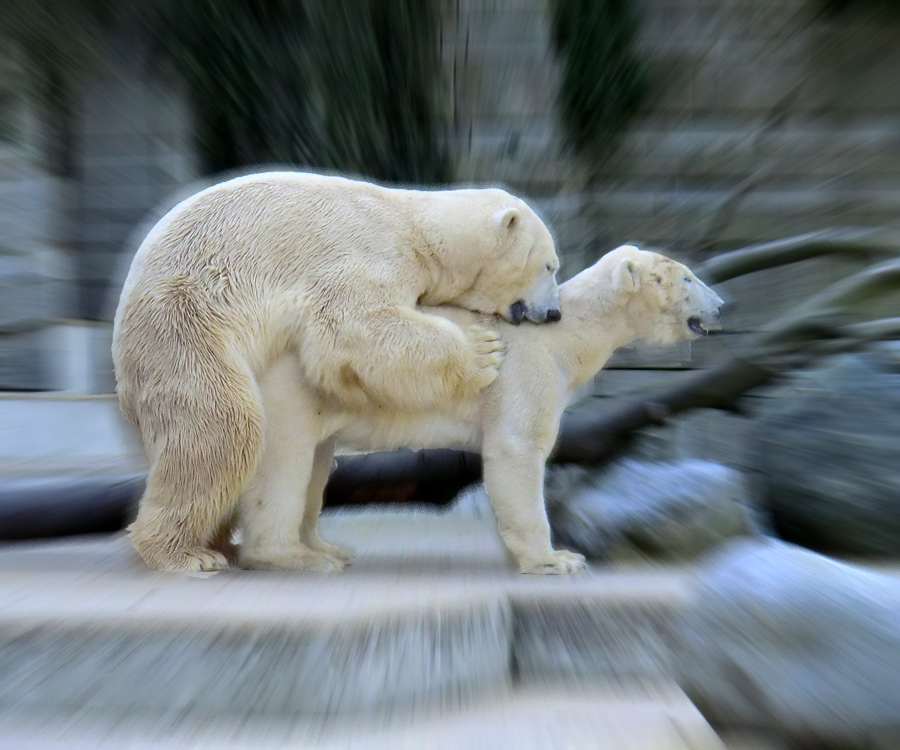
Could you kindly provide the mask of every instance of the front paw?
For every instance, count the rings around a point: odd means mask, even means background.
[[[495,330],[478,325],[471,325],[467,330],[467,337],[474,351],[473,363],[467,385],[472,392],[478,392],[495,381],[499,375],[504,353],[503,344],[499,335]]]
[[[565,550],[560,550],[552,553],[549,557],[537,559],[531,559],[519,562],[520,572],[524,574],[547,575],[565,575],[576,574],[586,568],[586,561],[583,555]]]

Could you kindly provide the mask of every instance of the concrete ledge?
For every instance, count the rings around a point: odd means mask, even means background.
[[[600,602],[596,596],[583,600],[564,600],[551,596],[529,600],[513,596],[514,643],[513,650],[517,677],[520,683],[550,688],[576,684],[598,686],[622,694],[651,696],[668,687],[671,674],[667,623],[680,604],[680,597],[670,592],[657,591],[654,596],[643,596]]]
[[[260,616],[219,619],[182,611],[179,617],[150,614],[137,601],[114,615],[91,616],[70,609],[64,618],[4,616],[0,628],[0,647],[4,678],[0,686],[0,705],[7,708],[104,712],[138,707],[153,712],[189,711],[216,716],[279,714],[310,719],[350,715],[412,716],[428,705],[470,706],[483,696],[503,694],[509,687],[510,614],[502,602],[465,598],[372,616],[358,609],[351,618],[346,611],[321,619],[301,616],[291,623]],[[192,581],[194,598],[204,584]],[[260,582],[273,596],[279,593]]]
[[[0,541],[113,531],[123,527],[142,491],[147,465],[141,444],[121,415],[115,395],[87,396],[56,392],[31,394],[0,393]]]
[[[0,717],[67,716],[75,724],[113,715],[144,716],[150,724],[206,716],[209,722],[298,722],[312,733],[354,719],[375,727],[430,720],[508,697],[513,687],[542,690],[583,686],[627,698],[656,699],[673,687],[660,652],[657,623],[686,597],[686,570],[604,569],[570,577],[519,575],[508,561],[492,520],[454,513],[388,513],[369,510],[323,517],[322,536],[356,551],[358,563],[340,575],[280,574],[236,570],[192,576],[164,574],[146,569],[123,535],[75,541],[7,544],[0,553]]]
[[[349,719],[323,731],[301,721],[267,717],[251,720],[224,717],[213,722],[202,716],[159,717],[119,711],[74,719],[61,713],[53,716],[20,715],[0,739],[0,749],[87,750],[128,747],[134,750],[211,747],[223,750],[282,748],[328,750],[363,748],[370,750],[460,750],[465,747],[480,750],[515,747],[521,750],[545,750],[549,748],[608,748],[618,750],[725,750],[725,745],[682,692],[675,688],[653,700],[628,699],[598,691],[520,691],[484,700],[474,709],[462,711],[440,711],[412,722],[376,722]],[[742,750],[775,750],[776,745],[741,745]]]

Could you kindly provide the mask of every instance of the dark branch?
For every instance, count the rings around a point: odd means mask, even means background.
[[[877,255],[900,255],[900,233],[894,230],[879,228],[845,227],[828,229],[794,237],[751,246],[719,255],[701,264],[694,269],[698,276],[708,283],[720,283],[746,274],[778,267],[826,255],[851,255],[857,258],[870,258]]]
[[[331,473],[325,492],[324,507],[391,503],[448,506],[461,489],[481,480],[482,464],[480,453],[449,449],[413,451],[409,450],[374,453],[362,455],[338,457],[336,469]]]

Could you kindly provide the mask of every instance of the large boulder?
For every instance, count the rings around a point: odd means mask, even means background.
[[[662,463],[646,463],[625,458],[599,471],[577,466],[548,467],[545,488],[548,512],[555,539],[560,546],[576,550],[590,558],[619,560],[636,557],[671,560],[690,559],[732,536],[758,533],[760,525],[749,503],[749,490],[741,472],[723,465],[699,459],[687,459]]]
[[[797,378],[789,395],[772,399],[755,426],[758,449],[759,470],[763,478],[761,504],[768,508],[779,537],[824,553],[860,555],[897,555],[900,551],[900,368],[895,357],[883,351],[842,357],[831,366]]]
[[[729,541],[704,561],[691,601],[675,622],[672,655],[677,681],[716,729],[767,732],[795,743],[792,747],[841,748],[900,748],[900,579],[840,563],[814,552],[773,539]]]

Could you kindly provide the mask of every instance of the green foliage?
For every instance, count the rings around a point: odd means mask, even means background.
[[[197,118],[196,138],[208,169],[216,171],[244,165],[278,162],[348,172],[398,182],[439,182],[448,178],[442,128],[438,0],[143,0],[133,3],[97,0],[0,0],[0,13],[14,22],[0,36],[14,36],[28,62],[42,74],[34,88],[48,103],[66,101],[72,84],[104,52],[104,39],[135,40],[138,45],[149,44],[148,59],[185,85]]]
[[[449,178],[443,129],[441,64],[439,54],[439,32],[438,3],[432,0],[312,0],[311,26],[314,40],[312,66],[318,86],[318,112],[324,131],[319,147],[318,164],[328,167],[363,172],[391,181],[438,182]]]
[[[561,112],[568,134],[575,149],[584,156],[602,161],[614,151],[619,136],[640,105],[647,89],[647,67],[632,53],[637,27],[637,20],[633,0],[552,0],[554,42],[565,60],[560,95]]]
[[[438,4],[432,0],[154,0],[145,7],[145,26],[155,43],[156,57],[169,61],[169,68],[187,83],[198,118],[198,140],[210,170],[267,162],[293,163],[401,182],[441,182],[448,177],[441,130]]]
[[[213,171],[260,162],[309,162],[313,157],[311,132],[313,125],[310,100],[311,76],[307,62],[309,27],[305,3],[276,0],[151,0],[140,9],[137,20],[143,36],[152,42],[150,57],[158,63],[162,71],[184,83],[196,116],[196,138],[207,168]]]
[[[18,125],[5,116],[17,110],[20,99],[29,101],[44,121],[50,139],[45,145],[46,166],[57,173],[66,174],[71,172],[71,130],[72,86],[77,75],[86,69],[102,65],[104,61],[103,44],[98,35],[99,21],[108,17],[108,10],[115,0],[0,0],[0,55],[4,58],[1,67],[5,92],[3,127],[5,136],[15,141],[21,140]]]
[[[23,65],[29,77],[30,92],[38,101],[49,104],[58,93],[60,82],[67,79],[72,73],[98,63],[103,59],[102,45],[97,36],[97,20],[106,17],[106,6],[103,0],[0,0],[0,37],[4,51]]]
[[[880,18],[890,21],[900,21],[900,0],[824,0],[825,9],[834,16],[846,17],[848,13],[854,13],[858,15]]]

